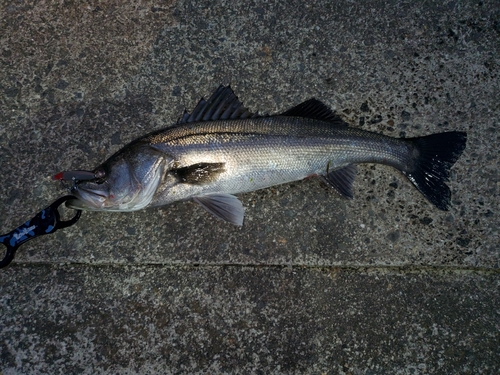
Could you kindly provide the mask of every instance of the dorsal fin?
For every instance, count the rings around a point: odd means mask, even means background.
[[[302,117],[325,121],[331,122],[337,125],[348,126],[338,115],[336,115],[333,111],[320,101],[314,98],[312,98],[302,103],[301,103],[294,107],[281,114],[281,116],[289,116]]]
[[[251,117],[258,117],[257,115],[247,110],[234,93],[230,86],[220,85],[213,93],[208,100],[202,98],[191,113],[185,111],[181,119],[179,119],[178,124],[188,123],[198,121],[226,120],[229,119],[243,119]]]

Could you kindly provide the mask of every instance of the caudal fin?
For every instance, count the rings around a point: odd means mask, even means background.
[[[467,136],[465,132],[455,132],[450,132],[435,134],[423,137],[412,138],[408,139],[415,146],[418,151],[415,162],[415,168],[411,171],[402,171],[422,194],[432,203],[438,208],[442,210],[447,210],[450,204],[451,193],[449,187],[445,184],[449,179],[450,169],[460,156],[465,148],[466,144]]]

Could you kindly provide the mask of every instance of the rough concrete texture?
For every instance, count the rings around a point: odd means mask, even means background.
[[[451,373],[496,374],[500,372],[499,226],[500,10],[499,2],[323,1],[254,2],[242,1],[184,1],[94,2],[16,2],[0,4],[0,218],[0,233],[8,232],[65,192],[48,177],[62,170],[93,168],[131,139],[170,124],[221,83],[229,83],[249,109],[275,114],[314,96],[333,108],[351,125],[397,137],[409,137],[450,130],[467,131],[468,143],[451,176],[452,206],[449,212],[436,211],[396,170],[378,165],[360,165],[353,201],[345,201],[313,179],[239,196],[248,210],[242,229],[216,220],[189,201],[134,213],[84,213],[76,226],[22,245],[13,264],[0,272],[0,369],[2,374],[81,373],[96,374],[177,373],[446,374]]]
[[[495,355],[498,351],[498,320],[491,318],[498,292],[494,276],[461,272],[394,272],[386,270],[351,270],[275,267],[212,267],[104,266],[70,265],[62,267],[31,267],[15,266],[5,271],[12,287],[2,289],[2,358],[5,374],[20,372],[93,374],[156,373],[350,373],[354,374],[403,373],[494,373],[497,368]]]

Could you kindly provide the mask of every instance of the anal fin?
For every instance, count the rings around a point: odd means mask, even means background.
[[[209,212],[218,218],[239,226],[242,226],[244,217],[244,208],[240,200],[233,195],[220,193],[210,194],[193,198],[193,200]]]
[[[353,164],[348,165],[348,166],[328,172],[328,173],[320,178],[328,185],[332,187],[341,195],[346,198],[351,199],[353,198],[353,190],[352,188],[353,182],[357,173],[357,167]]]

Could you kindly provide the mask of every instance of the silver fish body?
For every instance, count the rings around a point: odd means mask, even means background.
[[[193,165],[208,164],[223,164],[222,171],[212,178],[208,178],[202,183],[181,183],[174,177],[160,184],[151,203],[152,206],[164,205],[179,199],[185,199],[218,192],[233,194],[252,191],[305,178],[312,175],[323,175],[351,164],[371,162],[392,165],[400,169],[411,168],[412,159],[406,156],[413,154],[412,145],[400,140],[373,133],[346,127],[335,127],[329,123],[307,118],[275,116],[264,118],[218,121],[203,123],[195,123],[188,127],[184,126],[166,130],[151,137],[147,137],[144,141],[167,156],[166,160],[173,170]]]
[[[92,181],[78,181],[72,192],[79,198],[69,204],[73,208],[116,211],[131,211],[149,207],[161,206],[180,200],[193,199],[216,216],[238,225],[242,225],[244,212],[241,202],[233,195],[302,179],[316,174],[345,197],[352,198],[352,184],[356,171],[355,163],[378,163],[393,166],[407,176],[426,197],[440,209],[447,209],[451,194],[445,183],[449,175],[449,170],[465,148],[466,134],[459,132],[442,133],[419,138],[399,139],[349,127],[319,101],[312,99],[276,116],[257,117],[245,109],[229,87],[221,86],[208,101],[202,100],[191,114],[186,113],[178,124],[139,138],[116,153],[92,172],[101,177]]]

